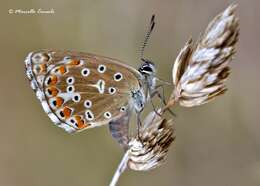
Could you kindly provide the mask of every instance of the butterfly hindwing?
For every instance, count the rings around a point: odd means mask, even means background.
[[[131,109],[127,109],[126,112],[122,113],[121,113],[120,117],[119,117],[115,119],[110,121],[109,124],[109,130],[112,136],[119,144],[124,150],[126,150],[130,147],[128,146],[129,138],[129,123],[131,115]]]
[[[122,64],[117,60],[91,54],[66,51],[43,50],[29,54],[25,62],[27,75],[31,82],[31,86],[36,92],[37,97],[39,98],[45,111],[54,123],[68,132],[73,132],[106,124],[113,120],[117,119],[129,107],[131,96],[131,91],[140,89],[140,85],[139,81],[140,75],[135,69]]]

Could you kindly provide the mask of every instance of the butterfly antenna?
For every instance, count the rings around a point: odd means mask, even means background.
[[[145,39],[141,47],[140,54],[140,58],[143,59],[144,54],[144,50],[148,43],[148,41],[153,30],[155,25],[155,20],[154,22],[155,18],[155,14],[153,14],[151,18],[149,28],[146,34]]]

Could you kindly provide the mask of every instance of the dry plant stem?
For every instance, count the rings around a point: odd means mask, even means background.
[[[235,53],[236,46],[239,36],[239,21],[235,13],[237,5],[232,4],[210,22],[205,32],[194,45],[190,39],[181,50],[175,61],[172,71],[173,84],[175,85],[175,89],[174,89],[168,105],[166,106],[171,107],[174,102],[178,102],[181,106],[190,107],[198,106],[209,102],[220,95],[224,94],[226,92],[227,88],[225,83],[230,73],[230,69],[229,64]]]
[[[129,151],[126,151],[116,171],[114,174],[114,175],[109,185],[110,186],[116,186],[117,182],[118,182],[119,178],[124,171],[126,170],[128,161],[129,159]]]
[[[175,139],[175,132],[173,123],[173,119],[167,119],[161,116],[162,115],[157,115],[155,111],[151,111],[146,117],[143,121],[143,124],[140,129],[140,133],[131,138],[128,144],[128,149],[122,159],[111,181],[110,186],[115,186],[117,183],[121,175],[126,169],[127,167],[132,170],[139,171],[146,171],[151,170],[163,164],[165,161],[169,148],[171,144]],[[161,111],[159,108],[158,112],[161,113]]]
[[[178,100],[174,95],[174,91],[173,93],[170,97],[170,98],[167,103],[166,105],[162,110],[160,114],[162,115],[166,110],[172,108],[174,105],[175,107],[175,105],[178,101]]]

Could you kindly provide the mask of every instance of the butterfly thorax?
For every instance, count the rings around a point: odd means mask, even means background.
[[[156,85],[156,71],[155,64],[151,61],[147,59],[142,59],[143,63],[141,65],[138,70],[142,75],[143,77],[143,83],[146,90],[145,89],[146,95],[145,93],[146,100],[148,100],[155,89]]]

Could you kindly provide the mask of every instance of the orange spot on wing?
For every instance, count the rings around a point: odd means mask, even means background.
[[[57,108],[61,107],[64,102],[64,99],[60,97],[56,97],[56,106]]]
[[[70,117],[72,112],[72,111],[73,110],[68,107],[64,107],[63,110],[64,116],[66,119]]]
[[[58,81],[58,80],[57,76],[53,75],[51,76],[51,80],[49,84],[50,85],[55,85]]]
[[[74,65],[79,65],[80,64],[80,60],[74,60],[76,59],[72,60],[69,62],[69,65],[76,66]]]
[[[77,127],[80,129],[82,129],[86,127],[88,125],[86,125],[84,120],[82,120],[80,116],[77,115],[75,116],[74,117],[77,123]]]
[[[33,70],[35,74],[39,74],[44,73],[46,72],[47,66],[46,64],[40,64],[38,65],[39,64],[35,65]]]
[[[62,74],[66,73],[66,69],[65,66],[60,66],[59,68],[59,72]]]
[[[54,87],[50,87],[49,89],[51,92],[51,94],[53,97],[57,95],[58,93],[58,89]]]
[[[58,93],[59,92],[57,88],[53,87],[49,87],[48,89],[47,87],[47,91],[50,96],[51,97],[55,97]]]
[[[46,64],[41,64],[40,67],[40,73],[46,72],[47,67]]]

